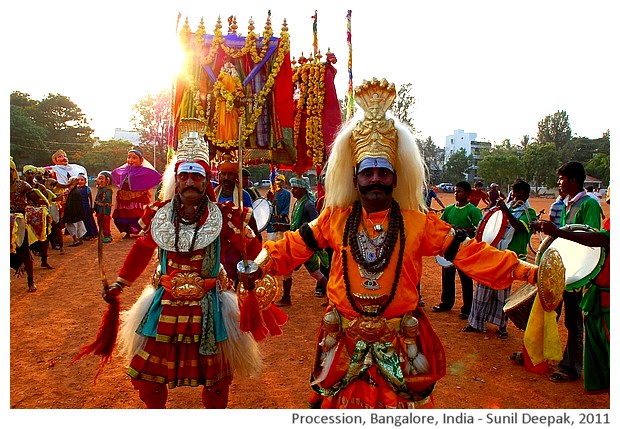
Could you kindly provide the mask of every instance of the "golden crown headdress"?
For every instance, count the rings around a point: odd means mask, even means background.
[[[358,165],[366,157],[379,157],[386,158],[394,167],[396,158],[398,139],[397,131],[394,125],[394,120],[386,118],[386,113],[397,96],[394,84],[389,83],[384,79],[379,80],[374,78],[370,81],[364,80],[362,84],[354,89],[355,102],[364,110],[364,120],[358,122],[352,133],[352,148],[354,165]]]
[[[176,154],[178,161],[192,161],[201,160],[205,162],[209,165],[209,151],[208,146],[203,137],[206,130],[206,125],[202,120],[195,118],[181,118],[179,125],[179,140]]]

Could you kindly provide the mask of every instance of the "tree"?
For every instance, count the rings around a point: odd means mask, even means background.
[[[70,159],[75,162],[81,161],[83,149],[90,149],[92,145],[91,135],[93,131],[88,125],[79,107],[71,102],[69,98],[58,94],[50,94],[44,99],[40,101],[31,99],[29,94],[17,91],[10,94],[11,125],[10,140],[11,150],[17,165],[27,163],[37,165],[47,165],[51,163],[50,155],[59,148],[63,148],[67,152]]]
[[[413,122],[413,111],[416,100],[411,94],[412,84],[410,83],[405,83],[399,87],[395,100],[389,110],[396,118],[413,132],[416,131]]]
[[[598,153],[610,155],[610,143],[608,135],[597,139],[592,139],[585,137],[575,137],[571,139],[570,143],[561,153],[562,159],[567,160],[571,160],[580,162],[584,165]]]
[[[443,151],[437,147],[430,136],[423,140],[415,138],[418,145],[425,165],[428,171],[428,175],[432,183],[438,183],[442,169],[442,165],[441,160],[443,155]]]
[[[10,153],[18,167],[25,164],[46,165],[50,162],[49,155],[49,151],[44,141],[46,134],[46,130],[37,125],[33,119],[26,113],[28,109],[17,105],[10,105]]]
[[[535,143],[527,146],[523,159],[526,176],[529,182],[533,184],[532,188],[538,195],[538,187],[544,185],[550,188],[554,188],[557,181],[556,170],[562,164],[558,152],[553,143]]]
[[[538,130],[537,141],[541,143],[554,143],[557,150],[564,150],[571,139],[571,129],[568,116],[565,111],[558,111],[552,115],[548,115],[538,123]]]
[[[155,149],[155,158],[153,164],[163,166],[166,164],[166,151],[168,142],[169,130],[171,125],[171,93],[168,89],[160,91],[157,95],[149,94],[141,98],[133,107],[135,114],[131,120],[136,130],[140,132],[141,141],[144,146],[150,145],[151,150]],[[147,146],[142,149],[147,150]]]
[[[584,166],[587,173],[588,174],[601,180],[603,184],[609,184],[610,180],[610,154],[598,153]]]
[[[47,140],[63,144],[70,143],[74,143],[85,144],[89,146],[93,143],[92,135],[94,131],[88,124],[88,122],[80,108],[67,97],[59,94],[48,94],[47,97],[40,101],[33,110],[34,120],[48,132]]]
[[[461,148],[449,158],[444,167],[447,180],[454,182],[465,180],[465,176],[470,169],[473,164],[473,155],[467,155],[465,149]]]
[[[484,178],[486,182],[495,182],[499,184],[501,189],[507,189],[508,185],[512,184],[514,180],[523,176],[523,163],[519,158],[514,151],[503,152],[495,151],[494,153],[490,153],[478,162],[478,175]]]
[[[133,147],[132,143],[125,140],[112,140],[108,141],[102,141],[91,149],[88,154],[88,160],[84,165],[91,175],[95,175],[99,172],[105,170],[110,171],[115,168],[122,165],[126,162],[128,151]]]

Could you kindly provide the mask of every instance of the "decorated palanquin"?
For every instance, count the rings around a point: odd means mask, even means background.
[[[177,34],[185,56],[182,71],[178,76],[173,89],[172,111],[174,124],[169,141],[169,148],[176,150],[178,139],[178,126],[182,118],[195,118],[203,120],[206,125],[205,137],[211,147],[211,157],[218,160],[224,154],[237,155],[241,143],[244,165],[269,164],[283,170],[294,170],[301,173],[324,164],[329,146],[342,120],[334,83],[335,71],[335,55],[328,53],[328,62],[320,63],[320,56],[291,63],[288,27],[284,18],[279,37],[275,37],[269,12],[262,35],[256,34],[253,20],[249,19],[246,36],[239,35],[236,17],[229,17],[227,34],[223,33],[221,18],[217,20],[213,33],[208,35],[202,19],[195,32],[190,29],[188,18]]]

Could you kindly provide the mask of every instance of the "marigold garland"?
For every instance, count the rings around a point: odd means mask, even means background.
[[[320,62],[308,62],[297,67],[294,72],[293,79],[299,86],[299,99],[297,103],[297,109],[294,121],[294,140],[297,145],[301,124],[302,114],[307,114],[306,125],[306,142],[308,149],[307,154],[313,161],[313,165],[318,166],[323,166],[325,154],[325,149],[322,125],[322,114],[324,106],[325,96],[325,64]]]

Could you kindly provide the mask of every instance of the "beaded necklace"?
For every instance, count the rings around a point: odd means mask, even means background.
[[[196,240],[198,237],[198,230],[200,226],[199,222],[205,212],[208,205],[208,195],[205,193],[202,197],[195,211],[194,216],[190,219],[185,219],[180,215],[181,203],[180,197],[177,193],[173,198],[173,222],[175,229],[175,249],[177,253],[182,253],[179,248],[179,240],[181,224],[188,225],[196,224],[195,225],[194,233],[187,253],[191,253],[193,251]]]
[[[343,240],[342,258],[343,270],[343,277],[345,285],[346,296],[352,308],[362,315],[373,317],[382,314],[392,301],[395,296],[402,267],[405,245],[405,236],[404,223],[398,203],[393,199],[390,211],[390,219],[385,241],[385,251],[377,258],[376,263],[370,263],[365,260],[359,247],[357,236],[357,230],[362,219],[362,206],[358,199],[354,204],[350,215],[346,222]],[[378,307],[376,311],[368,311],[359,307],[352,293],[350,281],[348,275],[348,268],[346,247],[350,241],[352,256],[355,261],[360,267],[360,272],[362,272],[362,268],[368,273],[375,275],[382,271],[388,264],[400,234],[400,240],[399,253],[396,268],[394,280],[387,300]]]

